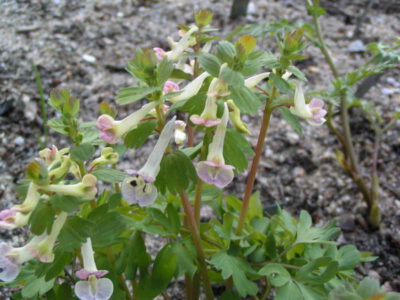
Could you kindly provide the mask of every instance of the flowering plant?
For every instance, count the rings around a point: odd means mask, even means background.
[[[160,48],[137,50],[135,58],[128,63],[127,70],[138,81],[138,85],[120,90],[116,101],[123,106],[146,98],[142,107],[121,120],[116,120],[114,110],[107,104],[100,105],[102,114],[95,124],[78,120],[79,102],[65,90],[53,91],[49,103],[61,116],[50,121],[50,127],[70,139],[72,147],[59,150],[54,146],[39,152],[39,156],[27,166],[26,180],[20,185],[25,202],[0,212],[0,227],[4,230],[28,226],[32,236],[26,246],[14,248],[0,242],[0,279],[12,287],[24,287],[14,294],[16,298],[37,299],[44,297],[48,299],[152,299],[161,294],[168,300],[166,290],[171,281],[185,280],[186,299],[198,299],[201,292],[209,299],[230,297],[236,299],[252,296],[256,299],[266,299],[273,289],[277,299],[345,299],[343,293],[357,289],[354,269],[359,263],[375,259],[368,254],[360,252],[350,244],[339,248],[334,241],[340,230],[332,223],[315,228],[307,211],[301,211],[298,220],[279,208],[273,213],[264,211],[259,192],[252,190],[272,112],[276,110],[296,129],[299,125],[299,117],[313,126],[321,125],[327,112],[321,99],[306,99],[303,90],[306,86],[304,74],[293,65],[305,45],[300,31],[289,32],[279,42],[280,56],[255,49],[256,39],[249,35],[240,36],[235,43],[220,41],[212,48],[215,37],[210,35],[212,14],[206,10],[195,14],[195,25],[181,28],[179,41],[168,39],[171,50],[167,51]],[[157,140],[141,169],[121,170],[118,164],[130,148],[140,148],[153,134]],[[222,190],[235,180],[236,175],[246,170],[249,156],[253,157],[242,201],[234,195],[228,195]],[[245,137],[253,130],[241,118],[242,114],[256,114],[264,107],[255,152]],[[162,237],[163,247],[150,255],[146,242],[151,237]],[[201,222],[201,209],[204,205],[214,209],[205,222]],[[225,285],[221,296],[212,285]],[[384,295],[378,286],[377,293]]]

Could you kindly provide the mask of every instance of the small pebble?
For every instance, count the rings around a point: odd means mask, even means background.
[[[349,52],[355,53],[358,52],[364,52],[366,51],[366,47],[362,41],[360,40],[356,40],[352,42],[351,42],[348,47]]]
[[[82,54],[82,59],[86,61],[87,62],[91,63],[95,63],[97,61],[96,57],[93,56],[88,54],[84,54],[83,56]]]
[[[15,138],[13,142],[17,145],[21,146],[22,145],[25,143],[25,139],[23,137],[19,136]]]

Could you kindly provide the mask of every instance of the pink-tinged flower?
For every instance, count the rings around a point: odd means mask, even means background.
[[[44,150],[39,151],[39,155],[42,160],[49,166],[50,165],[57,159],[58,155],[58,150],[56,146],[54,144],[51,149],[47,148],[43,149]]]
[[[16,248],[11,247],[4,242],[0,242],[0,281],[9,282],[13,281],[19,274],[22,263],[23,263],[35,257],[24,247]]]
[[[290,107],[291,113],[304,119],[310,124],[314,126],[320,126],[326,121],[324,117],[328,112],[323,108],[324,104],[321,100],[317,99],[312,99],[310,103],[306,104],[302,86],[298,83],[296,87],[294,98],[294,107]]]
[[[160,61],[167,55],[165,50],[161,48],[157,47],[154,47],[153,49],[157,58],[158,61]]]
[[[128,132],[136,128],[139,123],[158,103],[156,102],[150,102],[137,111],[122,120],[118,121],[114,120],[115,119],[108,115],[102,115],[98,118],[96,126],[100,131],[100,138],[106,142],[111,144],[115,144],[118,140]]]
[[[163,91],[165,95],[166,94],[178,91],[180,90],[180,88],[178,84],[172,81],[168,80],[169,81],[166,81],[163,87]]]
[[[17,213],[14,209],[6,209],[1,211],[0,212],[0,229],[12,229],[16,228],[15,222],[15,218]]]
[[[108,300],[112,296],[113,292],[113,284],[111,280],[107,278],[101,278],[109,272],[106,270],[97,270],[97,267],[95,263],[93,250],[90,237],[82,246],[81,249],[81,253],[83,261],[84,268],[76,272],[75,276],[82,280],[77,282],[75,286],[75,293],[77,297],[81,300]]]
[[[166,149],[174,133],[175,125],[175,116],[164,127],[156,144],[143,167],[138,171],[129,171],[129,176],[123,181],[121,190],[124,198],[129,204],[137,204],[140,206],[146,206],[151,204],[156,200],[158,193],[157,189],[153,184],[160,170],[160,164]]]
[[[14,205],[12,208],[4,210],[0,212],[0,229],[12,229],[20,227],[27,225],[31,212],[34,210],[40,198],[40,194],[38,193],[37,188],[34,183],[30,183],[27,193],[26,197],[23,203],[18,205]]]
[[[90,174],[86,174],[82,179],[80,183],[73,184],[69,185],[59,184],[55,184],[44,186],[39,187],[46,191],[58,193],[77,197],[81,198],[85,200],[90,200],[94,199],[97,193],[96,182],[97,184],[97,179],[94,175]]]
[[[224,112],[222,117],[221,122],[217,127],[213,140],[210,144],[208,150],[207,161],[201,161],[197,164],[196,168],[198,176],[205,182],[209,184],[213,184],[222,189],[226,186],[232,181],[234,177],[234,173],[233,171],[234,167],[230,165],[226,165],[223,155],[223,150],[225,134],[229,116],[228,108],[226,102],[224,105]]]
[[[36,258],[45,263],[49,263],[53,262],[54,258],[53,248],[54,248],[56,241],[61,230],[64,225],[68,215],[66,212],[61,212],[54,221],[51,229],[50,234],[45,233],[39,236],[35,236],[25,247]]]
[[[217,125],[221,122],[217,117],[217,105],[216,100],[217,102],[218,97],[225,96],[226,94],[226,84],[222,81],[216,78],[215,77],[212,81],[208,90],[207,97],[204,109],[201,115],[193,115],[189,118],[193,123],[197,125],[201,125],[207,127],[212,127]]]
[[[203,72],[202,74],[197,77],[191,82],[186,86],[183,88],[181,93],[175,97],[169,99],[167,100],[173,103],[184,100],[188,99],[196,95],[199,91],[205,79],[210,76],[207,72]]]

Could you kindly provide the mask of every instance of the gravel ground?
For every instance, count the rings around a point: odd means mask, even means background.
[[[42,77],[45,93],[56,87],[69,88],[75,96],[82,100],[82,116],[85,121],[94,120],[98,114],[97,105],[104,100],[113,103],[118,89],[132,85],[133,81],[124,70],[125,63],[131,59],[136,47],[167,47],[166,36],[176,36],[178,23],[191,24],[193,10],[205,7],[215,13],[214,25],[222,27],[222,32],[230,32],[236,25],[287,18],[299,22],[309,20],[300,0],[266,1],[259,0],[251,2],[249,17],[233,24],[228,18],[230,1],[189,1],[185,0],[163,1],[119,1],[115,0],[81,1],[4,1],[0,2],[0,107],[0,210],[18,202],[15,191],[16,184],[23,176],[25,165],[37,154],[41,123],[37,89],[31,67],[34,62]],[[273,117],[256,186],[261,192],[265,204],[270,205],[277,202],[296,214],[301,209],[307,209],[317,223],[324,223],[335,217],[344,231],[338,240],[342,243],[354,243],[362,250],[372,252],[380,258],[359,268],[359,274],[377,278],[389,288],[400,291],[400,197],[400,160],[400,135],[399,124],[385,134],[378,164],[379,175],[382,183],[381,202],[383,221],[380,231],[371,232],[361,217],[366,208],[357,189],[336,163],[334,152],[337,143],[326,127],[314,128],[304,125],[304,134],[298,137],[277,114]],[[335,61],[340,67],[340,73],[361,65],[367,56],[364,52],[349,52],[353,40],[349,38],[354,29],[355,17],[361,13],[365,1],[338,1],[328,1],[328,15],[323,17],[322,26]],[[378,7],[373,8],[363,25],[360,39],[364,44],[375,41],[389,42],[400,35],[399,7],[395,1],[381,1]],[[393,70],[381,77],[380,82],[367,93],[364,99],[375,102],[384,119],[400,105],[400,93],[399,70]],[[358,111],[351,112],[351,124],[362,166],[367,176],[370,165],[373,137],[369,124]],[[327,86],[332,77],[318,50],[311,47],[306,52],[308,59],[298,65],[309,77],[308,90],[320,89]],[[21,244],[26,238],[22,229],[9,232],[2,231],[0,237],[14,245]],[[147,148],[128,153],[120,168],[140,164],[140,158]],[[237,178],[227,192],[242,192],[246,173]],[[66,145],[57,135],[51,134],[49,144]],[[120,117],[135,107],[118,107]],[[258,125],[254,119],[249,123],[254,134]],[[181,289],[178,283],[171,294]],[[249,137],[255,145],[256,134]],[[268,40],[261,45],[268,47]]]

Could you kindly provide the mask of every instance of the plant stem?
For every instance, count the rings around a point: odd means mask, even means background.
[[[246,215],[249,207],[249,203],[252,192],[257,171],[265,141],[266,136],[272,112],[272,104],[275,97],[276,92],[276,88],[272,87],[271,95],[265,106],[263,116],[262,123],[258,137],[255,153],[247,180],[246,186],[239,218],[236,234],[240,235],[245,223]]]
[[[328,125],[338,138],[344,149],[344,153],[346,158],[350,164],[348,172],[351,177],[358,187],[363,196],[364,200],[367,202],[369,214],[374,210],[379,210],[379,208],[374,206],[372,196],[367,187],[366,183],[360,175],[360,169],[357,156],[355,151],[350,128],[347,99],[345,95],[340,96],[340,114],[343,131],[343,135],[339,134],[338,132],[331,122],[331,118],[328,114]],[[327,48],[323,36],[318,18],[314,13],[312,16],[317,38],[319,43],[319,47],[327,62],[335,78],[338,79],[340,76],[337,68],[333,61],[332,57]]]
[[[32,68],[34,73],[37,88],[39,92],[40,105],[41,109],[41,116],[43,124],[43,130],[44,138],[43,140],[39,140],[39,143],[42,147],[47,145],[48,131],[48,118],[47,109],[45,101],[44,94],[43,86],[40,73],[37,68],[35,64],[32,64]]]
[[[126,293],[126,299],[128,300],[132,300],[133,298],[130,293],[128,287],[127,288],[125,277],[124,279],[123,275],[118,275],[120,276],[117,276],[120,283]],[[115,255],[114,255],[112,247],[111,246],[107,248],[107,255],[108,261],[109,261],[114,272],[115,272]]]
[[[196,223],[198,228],[200,225],[200,215],[202,199],[202,192],[203,182],[199,177],[196,184],[195,193],[194,213]],[[200,156],[199,160],[201,161],[205,159],[205,158],[207,147],[206,143],[203,143],[201,150]]]
[[[187,218],[189,228],[192,234],[193,241],[197,252],[198,257],[201,267],[201,272],[205,291],[207,300],[214,299],[213,293],[208,275],[207,268],[204,251],[202,247],[201,242],[199,230],[196,223],[188,197],[185,193],[181,193],[180,195],[185,213]]]

